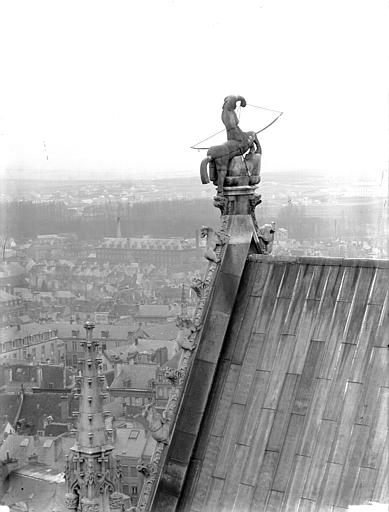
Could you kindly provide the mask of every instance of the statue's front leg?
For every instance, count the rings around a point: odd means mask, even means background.
[[[217,195],[223,195],[223,189],[224,183],[227,173],[227,165],[223,165],[218,168],[218,180]]]

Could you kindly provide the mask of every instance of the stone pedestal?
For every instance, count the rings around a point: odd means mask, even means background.
[[[218,195],[214,197],[214,206],[220,209],[222,215],[254,215],[255,207],[261,203],[261,197],[262,196],[255,194],[256,186],[243,185],[239,186],[223,187],[223,195]]]

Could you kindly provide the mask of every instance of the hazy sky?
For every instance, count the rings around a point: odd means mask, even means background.
[[[89,177],[94,170],[97,176],[114,177],[118,171],[129,177],[141,173],[195,175],[204,154],[190,149],[191,145],[223,128],[220,117],[223,98],[229,94],[241,94],[251,104],[285,111],[279,121],[261,135],[264,154],[263,170],[313,169],[329,172],[379,173],[388,166],[389,8],[387,0],[194,0],[25,1],[3,0],[0,5],[0,102],[0,164],[6,174],[18,176]],[[241,128],[258,130],[272,119],[272,113],[246,107],[241,113]]]

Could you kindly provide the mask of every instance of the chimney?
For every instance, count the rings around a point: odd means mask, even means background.
[[[68,408],[69,410],[68,403],[68,397],[65,395],[61,395],[60,400],[60,406],[61,416],[61,420],[65,422],[68,420],[69,415]]]
[[[195,233],[195,237],[196,249],[198,252],[200,244],[199,243],[199,230],[196,230]]]

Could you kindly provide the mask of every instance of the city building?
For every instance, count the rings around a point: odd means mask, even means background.
[[[9,294],[6,291],[0,290],[0,326],[11,326],[17,324],[20,316],[22,316],[25,311],[25,309],[21,298],[17,296]]]
[[[119,424],[114,430],[114,442],[115,448],[113,453],[117,458],[120,463],[122,474],[122,486],[123,494],[129,496],[131,505],[136,506],[138,501],[140,490],[141,490],[144,478],[137,468],[140,462],[145,465],[149,464],[157,442],[145,430],[143,425],[135,423],[127,423],[121,426]]]
[[[29,361],[33,363],[50,361],[56,365],[64,361],[65,353],[65,345],[58,337],[56,329],[44,324],[32,323],[20,325],[0,329],[0,361],[11,359],[23,361]]]
[[[99,247],[96,248],[96,256],[98,261],[109,261],[113,263],[134,262],[144,265],[151,264],[162,267],[187,265],[191,263],[196,263],[198,255],[198,248],[196,248],[195,240],[186,240],[174,238],[161,239],[144,237],[142,238],[105,238]]]
[[[103,353],[115,349],[120,348],[125,352],[127,348],[134,344],[136,340],[141,337],[148,337],[144,330],[137,324],[133,323],[128,325],[97,324],[96,329],[95,338],[101,341]],[[77,364],[78,358],[83,354],[82,344],[84,340],[82,325],[72,322],[58,322],[45,324],[47,328],[55,330],[59,339],[63,344],[63,348],[66,364],[77,368]]]

